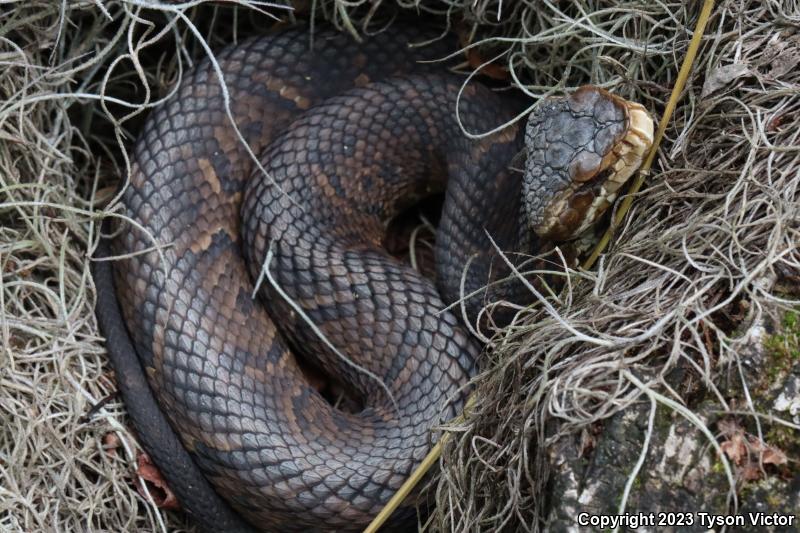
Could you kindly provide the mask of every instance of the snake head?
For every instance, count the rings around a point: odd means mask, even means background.
[[[602,89],[585,85],[568,97],[548,99],[529,116],[526,134],[527,159],[523,184],[524,199],[529,221],[534,231],[542,238],[553,241],[565,241],[576,237],[594,223],[614,201],[620,188],[640,166],[653,141],[653,121],[641,104],[629,102]]]

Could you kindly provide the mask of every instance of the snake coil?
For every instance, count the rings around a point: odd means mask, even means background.
[[[110,252],[127,258],[97,264],[98,316],[124,398],[139,436],[184,506],[209,530],[352,531],[363,529],[430,449],[432,425],[459,412],[480,348],[454,314],[440,311],[461,295],[463,268],[470,266],[464,289],[469,293],[504,274],[491,263],[489,234],[501,249],[534,252],[545,241],[570,237],[613,200],[618,181],[640,151],[630,127],[639,111],[601,91],[587,88],[571,99],[547,104],[526,131],[517,124],[477,141],[464,136],[453,114],[462,80],[424,62],[449,53],[451,42],[411,50],[404,43],[425,40],[430,36],[415,28],[394,29],[358,45],[335,32],[317,32],[313,52],[303,30],[287,30],[229,47],[216,56],[230,94],[230,108],[239,133],[259,159],[256,165],[229,120],[219,82],[208,60],[200,63],[182,82],[175,95],[150,115],[135,148],[131,178],[122,196],[123,213],[143,229],[116,227]],[[411,204],[439,190],[446,194],[436,239],[436,284],[382,249],[387,221]],[[462,91],[457,112],[467,131],[486,131],[523,110],[520,99],[504,97],[476,83]],[[298,351],[362,400],[363,407],[354,411],[333,407],[313,386],[293,354]],[[528,159],[524,179],[508,167],[528,136]],[[394,515],[393,525],[401,529],[415,514],[407,505]],[[267,275],[253,300],[255,282]],[[479,297],[466,305],[473,314]]]

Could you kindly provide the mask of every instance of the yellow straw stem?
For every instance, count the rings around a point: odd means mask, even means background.
[[[428,471],[438,460],[441,454],[442,444],[448,434],[445,433],[426,456],[417,468],[392,497],[364,531],[364,533],[375,533],[386,521],[394,511],[410,493]]]
[[[620,205],[611,224],[600,240],[590,256],[581,267],[586,270],[592,267],[601,253],[606,249],[613,233],[619,225],[631,207],[634,195],[639,191],[650,170],[665,131],[682,93],[698,50],[708,20],[714,4],[714,0],[705,0],[685,57],[680,69],[673,89],[658,126],[652,147],[641,167],[638,174]]]
[[[714,5],[714,0],[705,0],[685,57],[656,133],[652,147],[636,178],[622,202],[610,227],[583,265],[583,269],[589,269],[609,243],[614,230],[620,223],[630,208],[635,193],[639,191],[651,167],[667,126],[683,90],[699,47],[702,36]],[[376,533],[441,456],[443,444],[450,434],[444,433],[420,464],[363,532],[366,533]],[[474,397],[470,397],[465,408],[465,412],[473,402]],[[463,414],[456,418],[463,418]]]

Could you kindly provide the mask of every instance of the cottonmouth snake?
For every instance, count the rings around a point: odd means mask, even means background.
[[[453,113],[462,80],[425,61],[452,51],[452,42],[411,49],[405,44],[431,37],[422,30],[406,27],[357,43],[336,32],[318,31],[311,51],[307,32],[290,29],[228,47],[216,56],[229,94],[225,95],[211,62],[199,62],[170,99],[150,115],[135,147],[132,173],[122,195],[123,214],[136,223],[115,225],[110,252],[126,258],[97,264],[98,317],[128,410],[143,443],[185,507],[209,530],[360,531],[387,501],[431,447],[431,426],[458,413],[480,348],[453,312],[439,312],[449,303],[505,273],[491,262],[489,234],[500,249],[533,252],[544,242],[568,238],[595,218],[641,158],[640,131],[631,126],[641,109],[597,89],[584,89],[568,100],[550,101],[530,120],[525,178],[508,168],[523,146],[525,130],[517,124],[478,141],[464,137]],[[381,249],[387,221],[411,203],[436,191],[446,190],[436,241],[436,284]],[[459,116],[467,131],[485,131],[512,118],[525,103],[472,82],[460,93]],[[293,354],[296,350],[314,358],[315,365],[364,400],[356,413],[332,406],[311,384]],[[406,526],[414,508],[404,507],[393,518],[394,527]],[[228,120],[226,101],[240,133],[260,163],[255,162]],[[471,314],[481,302],[474,297],[466,307]]]

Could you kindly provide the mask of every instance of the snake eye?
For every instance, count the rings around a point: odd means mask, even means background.
[[[639,167],[653,142],[653,122],[642,106],[625,100],[599,88],[586,86],[579,89],[569,97],[545,101],[529,118],[526,133],[528,156],[523,184],[526,208],[531,226],[540,237],[556,242],[575,238],[597,220],[616,198],[618,190]]]

